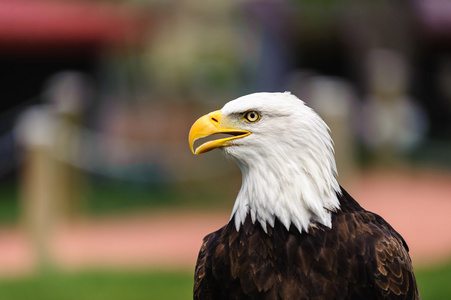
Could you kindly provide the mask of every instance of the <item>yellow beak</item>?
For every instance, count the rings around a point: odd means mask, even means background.
[[[221,111],[217,110],[201,117],[191,127],[189,134],[189,144],[192,152],[197,155],[217,148],[231,145],[230,141],[236,139],[244,137],[250,134],[249,131],[238,129],[228,125],[228,121],[223,119]],[[218,133],[229,134],[232,136],[209,141],[202,144],[195,149],[194,148],[194,142],[199,139],[210,136],[214,134],[220,134]]]

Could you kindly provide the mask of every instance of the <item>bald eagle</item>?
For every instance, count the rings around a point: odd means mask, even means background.
[[[230,220],[225,226],[205,237],[199,253],[195,270],[194,299],[419,299],[419,294],[406,242],[383,218],[362,208],[338,183],[333,146],[328,127],[322,119],[302,101],[288,92],[282,93],[257,93],[241,97],[226,104],[222,109],[210,113],[198,119],[193,125],[189,134],[190,147],[194,154],[200,154],[218,148],[236,161],[242,171],[242,185],[233,208]],[[194,141],[219,133],[229,134],[203,143],[195,148]]]

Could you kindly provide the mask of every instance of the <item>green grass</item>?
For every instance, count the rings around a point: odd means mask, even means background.
[[[443,265],[427,268],[422,268],[415,272],[416,278],[418,283],[421,296],[423,300],[429,300],[427,299],[436,300],[447,300],[451,299],[451,261],[446,264],[441,264]]]
[[[93,271],[73,274],[67,273],[50,274],[32,277],[17,279],[0,280],[0,299],[21,300],[111,300],[128,299],[126,300],[171,299],[188,299],[192,298],[193,275],[189,272],[117,272],[91,272]]]
[[[80,299],[87,300],[120,300],[163,299],[167,300],[176,299],[192,299],[193,274],[189,271],[173,272],[165,271],[140,271],[118,272],[85,271],[77,273],[58,273],[15,279],[0,279],[0,299],[21,300],[76,300]],[[451,299],[451,262],[442,266],[430,268],[420,268],[416,273],[421,295],[423,300],[444,300]]]

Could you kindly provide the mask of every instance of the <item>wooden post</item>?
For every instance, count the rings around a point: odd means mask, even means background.
[[[51,269],[54,264],[52,258],[52,236],[55,232],[59,224],[68,222],[76,217],[80,211],[81,189],[80,185],[81,179],[80,171],[76,167],[79,149],[79,124],[85,86],[77,73],[62,73],[53,78],[49,83],[44,95],[50,104],[34,107],[25,112],[21,117],[17,127],[18,138],[23,150],[24,159],[22,169],[21,185],[22,205],[22,221],[35,247],[37,259],[38,268],[42,270]]]
[[[89,87],[87,78],[83,74],[76,72],[62,72],[51,78],[44,93],[46,100],[50,103],[55,117],[52,155],[55,161],[54,185],[58,187],[54,189],[55,199],[55,210],[58,214],[59,221],[64,223],[72,221],[79,216],[82,208],[82,178],[81,173],[78,167],[78,162],[81,145],[80,132],[80,127],[82,120],[82,114],[86,104],[90,97],[91,92]]]
[[[41,107],[29,110],[22,116],[17,129],[19,139],[23,148],[23,161],[21,179],[21,221],[31,240],[35,248],[37,263],[37,267],[41,270],[46,270],[52,267],[51,240],[56,222],[55,204],[56,200],[54,191],[57,187],[54,181],[55,176],[56,162],[52,156],[53,140],[53,128],[54,118],[47,108]]]

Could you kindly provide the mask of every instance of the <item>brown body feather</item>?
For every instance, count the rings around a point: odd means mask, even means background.
[[[195,272],[194,299],[419,299],[419,294],[407,246],[402,237],[381,217],[362,208],[345,190],[343,193],[340,197],[341,209],[332,215],[332,227],[328,228],[321,225],[314,226],[306,233],[301,233],[292,225],[288,231],[277,219],[273,228],[268,226],[267,234],[258,222],[254,225],[249,216],[238,232],[232,220],[221,229],[206,236],[200,251]]]

